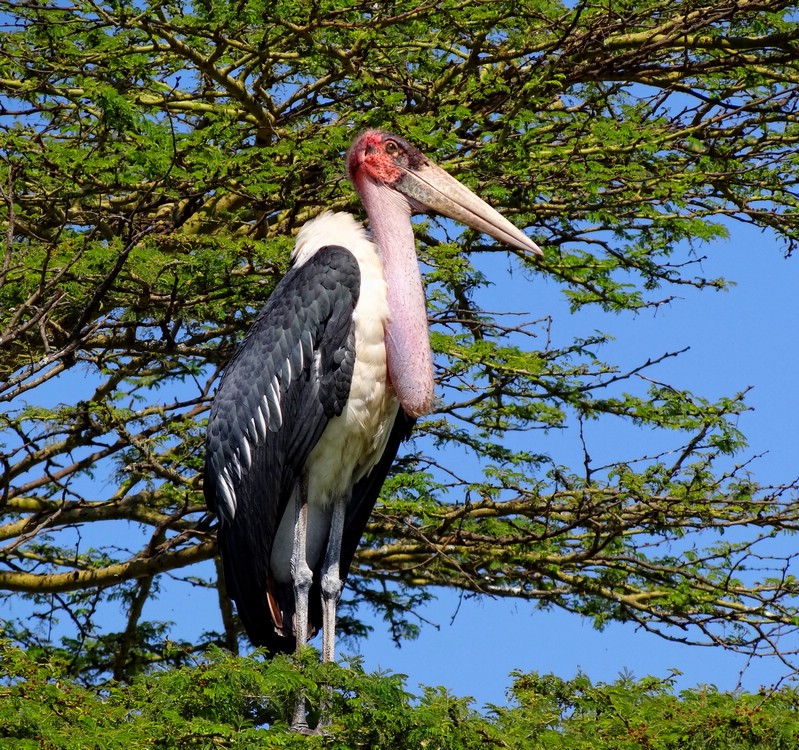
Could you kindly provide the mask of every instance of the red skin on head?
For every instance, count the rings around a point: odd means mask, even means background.
[[[392,185],[402,177],[402,173],[395,163],[396,153],[389,155],[385,143],[390,142],[396,146],[397,140],[390,134],[375,130],[368,130],[361,135],[350,148],[347,159],[349,177],[355,183],[366,175],[374,181],[388,185]]]

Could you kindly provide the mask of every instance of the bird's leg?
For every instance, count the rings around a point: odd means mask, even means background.
[[[296,652],[298,656],[308,641],[309,596],[313,575],[306,558],[306,546],[308,515],[308,474],[302,472],[295,497],[295,519],[293,547],[291,561],[291,571],[295,604],[294,627],[296,642]],[[305,700],[302,690],[297,691],[292,729],[301,732],[308,732],[308,727],[305,711]]]
[[[335,650],[336,607],[343,587],[340,572],[340,561],[343,532],[347,503],[347,499],[340,499],[335,501],[332,513],[331,524],[321,579],[323,630],[322,663],[334,662]]]
[[[323,564],[321,581],[323,629],[322,663],[334,662],[335,654],[335,642],[336,610],[343,586],[340,573],[341,548],[347,503],[347,499],[339,499],[334,503],[325,559]],[[332,699],[332,687],[327,685],[320,709],[320,716],[318,729],[322,730],[330,724],[329,705]]]
[[[313,578],[313,573],[307,562],[306,555],[306,548],[308,513],[308,481],[307,474],[303,473],[298,484],[298,491],[295,498],[295,518],[293,548],[291,562],[291,571],[295,602],[294,629],[298,654],[307,643],[308,637],[309,601],[309,594]]]

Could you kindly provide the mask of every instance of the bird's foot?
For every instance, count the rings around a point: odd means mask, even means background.
[[[292,732],[308,736],[318,735],[319,733],[318,729],[314,729],[310,728],[306,721],[303,720],[302,722],[293,722],[290,728]]]
[[[318,716],[318,720],[315,727],[311,728],[308,724],[305,699],[301,692],[297,692],[293,718],[290,727],[291,731],[300,734],[308,736],[324,736],[330,734],[329,729],[331,725],[331,720],[327,711],[329,698],[329,693],[323,701]]]
[[[320,719],[320,721],[315,728],[311,728],[307,723],[307,721],[298,722],[298,721],[293,722],[290,728],[291,731],[305,736],[326,736],[330,734],[330,721],[328,720]]]

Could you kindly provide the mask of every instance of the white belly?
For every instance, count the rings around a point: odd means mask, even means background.
[[[342,414],[330,420],[319,441],[310,453],[306,466],[309,481],[306,561],[313,568],[324,553],[333,503],[338,499],[348,500],[352,487],[370,471],[382,456],[400,405],[388,380],[385,341],[385,328],[388,317],[386,289],[381,261],[370,241],[367,248],[351,248],[361,269],[361,288],[353,319],[355,330],[355,364],[349,397]],[[271,568],[277,582],[289,582],[295,513],[296,490],[282,518],[272,549]]]

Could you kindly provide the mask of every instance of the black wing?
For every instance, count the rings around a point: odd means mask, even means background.
[[[355,358],[352,315],[360,290],[360,272],[354,256],[342,246],[325,246],[302,265],[291,269],[274,291],[225,371],[212,407],[207,433],[204,489],[207,505],[220,517],[219,540],[226,586],[251,641],[274,652],[293,650],[294,640],[276,635],[267,603],[268,571],[274,535],[306,460],[330,418],[340,414],[348,399]]]

